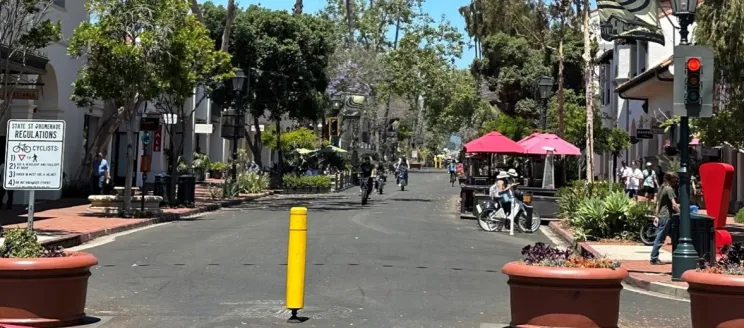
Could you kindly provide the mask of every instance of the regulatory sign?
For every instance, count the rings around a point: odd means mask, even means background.
[[[639,139],[652,139],[654,138],[654,134],[651,129],[637,129],[636,132],[636,137]]]
[[[62,188],[63,172],[65,121],[59,120],[24,120],[10,119],[7,124],[7,134],[3,188],[10,190],[58,190]]]

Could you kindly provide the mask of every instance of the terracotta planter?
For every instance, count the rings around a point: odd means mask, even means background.
[[[84,312],[86,301],[88,279],[91,275],[90,268],[99,262],[93,255],[82,252],[69,252],[70,256],[54,258],[9,259],[5,258],[0,259],[0,324],[12,324],[36,327],[59,327],[79,324],[85,316]]]
[[[744,314],[741,310],[744,306],[744,276],[704,273],[690,270],[683,273],[682,279],[689,284],[688,291],[690,298],[691,319],[693,328],[735,328],[744,327]]]
[[[618,328],[619,305],[622,280],[628,276],[626,269],[591,269],[530,266],[515,262],[509,262],[502,268],[502,272],[509,276],[511,317],[511,325],[518,327],[546,326],[553,327],[598,328]]]

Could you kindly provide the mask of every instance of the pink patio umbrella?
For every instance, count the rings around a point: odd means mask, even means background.
[[[506,154],[524,154],[525,149],[517,143],[496,131],[493,131],[464,145],[464,149],[466,153],[483,153]]]
[[[543,155],[547,155],[547,151],[546,148],[553,148],[553,155],[558,155],[581,156],[581,150],[577,147],[554,134],[544,133],[534,133],[518,142],[516,142],[524,148],[526,154]]]

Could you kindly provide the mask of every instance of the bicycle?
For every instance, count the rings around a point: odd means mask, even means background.
[[[452,187],[454,187],[454,186],[456,179],[456,173],[454,172],[450,172],[450,182]]]
[[[360,177],[361,198],[361,204],[365,206],[368,202],[369,194],[370,190],[369,185],[369,178],[361,176]]]
[[[31,148],[29,145],[22,143],[20,143],[18,144],[12,148],[13,152],[18,153],[22,152],[27,153],[31,152]]]

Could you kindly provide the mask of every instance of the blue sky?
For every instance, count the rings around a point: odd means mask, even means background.
[[[457,10],[462,6],[471,2],[468,0],[426,0],[424,3],[424,10],[434,18],[438,20],[442,15],[454,25],[458,27],[465,36],[464,21]],[[252,4],[259,4],[263,7],[274,9],[278,9],[291,10],[296,0],[235,0],[240,7],[245,7]],[[325,7],[327,0],[303,0],[304,12],[315,12]],[[456,62],[457,66],[461,68],[467,68],[474,58],[474,49],[468,49],[466,48],[461,59]],[[213,3],[226,5],[227,0],[211,0]],[[207,2],[204,0],[200,0],[200,2]]]

